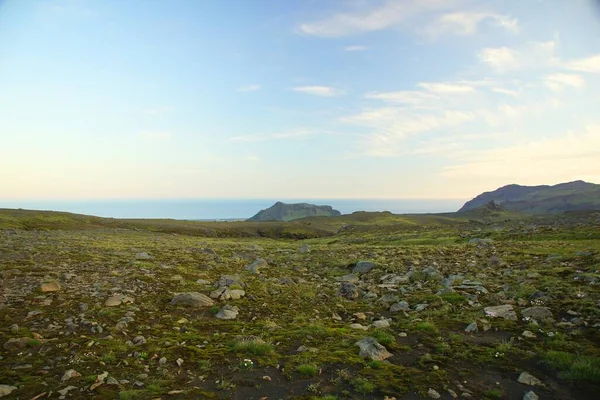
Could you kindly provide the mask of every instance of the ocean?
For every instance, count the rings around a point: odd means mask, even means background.
[[[116,218],[166,218],[188,220],[220,220],[243,219],[249,218],[261,210],[270,207],[277,201],[281,201],[285,203],[296,203],[303,202],[320,205],[329,205],[346,215],[356,211],[389,211],[396,214],[409,213],[436,213],[457,211],[467,199],[356,199],[230,199],[195,199],[141,200],[68,200],[26,200],[22,201],[14,200],[0,200],[0,208],[17,208],[39,210],[64,211],[74,213]]]

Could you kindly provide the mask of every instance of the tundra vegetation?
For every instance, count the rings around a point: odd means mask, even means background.
[[[528,216],[506,211],[429,215],[393,215],[389,213],[361,213],[332,217],[312,217],[289,222],[201,222],[162,220],[114,220],[63,213],[0,209],[0,395],[7,398],[186,399],[405,399],[430,398],[515,399],[594,399],[600,389],[600,213],[585,212],[547,216]]]

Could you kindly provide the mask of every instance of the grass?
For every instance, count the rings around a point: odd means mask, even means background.
[[[432,334],[438,334],[438,329],[434,322],[426,321],[420,321],[422,322],[418,322],[415,326],[415,330]]]
[[[502,399],[504,395],[504,391],[500,389],[493,388],[486,391],[485,391],[484,395],[486,399],[494,400],[498,399]]]
[[[125,400],[142,399],[146,397],[147,395],[147,391],[143,390],[139,390],[131,389],[133,390],[128,390],[120,391],[118,394],[118,399],[121,400]]]
[[[600,357],[577,355],[562,351],[550,350],[545,353],[542,358],[542,362],[558,372],[558,377],[565,380],[575,382],[579,382],[600,383]]]
[[[243,339],[235,341],[232,346],[232,350],[237,353],[242,353],[250,355],[261,356],[267,355],[273,353],[273,348],[271,344],[263,341],[260,339],[252,338],[250,339]]]
[[[300,373],[302,375],[306,377],[313,377],[317,375],[318,371],[318,367],[312,364],[301,364],[296,367],[296,371]]]
[[[387,346],[392,345],[390,344],[395,343],[395,339],[393,335],[392,336],[389,332],[382,330],[377,330],[372,333],[372,337],[376,339],[380,344]]]
[[[376,385],[368,379],[360,377],[357,377],[351,382],[353,387],[356,392],[365,395],[373,393],[376,389]]]
[[[440,296],[443,300],[452,304],[458,304],[465,303],[468,301],[467,300],[464,296],[459,293],[455,292],[447,292],[449,293],[444,293]]]

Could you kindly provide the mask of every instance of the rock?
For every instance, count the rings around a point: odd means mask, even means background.
[[[497,318],[501,318],[514,321],[517,321],[517,315],[512,305],[505,305],[493,306],[485,307],[484,310],[485,314],[490,317]]]
[[[264,259],[260,258],[258,259],[257,259],[249,265],[245,267],[245,270],[249,271],[249,272],[258,274],[260,269],[268,267],[268,263]]]
[[[423,303],[416,305],[414,308],[415,311],[418,312],[422,311],[428,307],[428,304],[424,303]]]
[[[219,279],[215,284],[216,287],[221,288],[234,286],[238,286],[240,288],[244,288],[246,285],[240,278],[238,275],[222,275]]]
[[[377,328],[389,328],[390,326],[390,324],[388,320],[386,319],[383,319],[375,321],[372,323],[372,327]]]
[[[347,282],[343,282],[337,294],[347,299],[352,300],[358,299],[360,296],[360,292],[357,286],[351,283]]]
[[[215,316],[220,319],[227,320],[234,319],[238,316],[239,312],[239,308],[235,306],[225,305],[219,310]]]
[[[113,377],[111,376],[106,379],[106,383],[107,385],[111,385],[118,386],[120,382]]]
[[[17,387],[3,384],[0,384],[0,397],[4,397],[10,395],[13,391],[17,390]]]
[[[59,282],[57,281],[52,281],[45,283],[41,284],[40,289],[43,292],[55,292],[61,290],[61,286]]]
[[[131,341],[136,345],[141,345],[146,343],[146,340],[144,336],[137,336]]]
[[[365,331],[369,329],[368,327],[358,323],[353,323],[348,327],[351,329],[357,330],[361,330]]]
[[[210,281],[202,279],[198,279],[197,281],[196,279],[196,283],[202,285],[210,285]]]
[[[135,257],[136,260],[148,260],[153,258],[148,254],[149,253],[144,252],[140,252],[136,254]]]
[[[309,253],[311,251],[309,245],[305,243],[298,249],[298,253]]]
[[[122,295],[118,294],[120,295],[114,295],[108,298],[105,302],[105,306],[110,307],[118,306],[125,303],[132,303],[134,302],[134,298],[129,296]]]
[[[529,391],[523,396],[523,400],[539,400],[539,396],[534,392],[533,391]]]
[[[355,274],[350,274],[339,277],[336,277],[335,280],[339,282],[345,282],[354,283],[358,283],[359,281],[359,277]]]
[[[368,358],[374,360],[381,361],[393,356],[386,348],[379,343],[374,338],[368,337],[355,343],[360,349],[359,355],[364,358]]]
[[[64,389],[58,390],[58,393],[62,396],[66,396],[70,390],[71,391],[77,389],[77,388],[78,387],[69,385],[70,386],[65,387]]]
[[[441,395],[435,390],[431,388],[429,388],[428,393],[428,397],[433,399],[437,399],[441,398]]]
[[[532,339],[537,337],[535,333],[527,330],[525,330],[524,332],[523,330],[522,336],[526,338],[532,338]]]
[[[5,350],[20,350],[29,347],[34,347],[40,343],[40,342],[28,337],[23,337],[19,338],[11,338],[6,342],[5,342],[3,346]]]
[[[465,328],[465,332],[470,333],[476,332],[478,331],[478,327],[476,322],[472,322]]]
[[[393,313],[403,311],[409,311],[410,309],[408,302],[404,301],[400,301],[400,302],[394,304],[390,307],[389,311]]]
[[[68,369],[63,375],[61,379],[63,381],[69,380],[69,379],[82,376],[82,375],[73,369]]]
[[[229,300],[235,300],[239,299],[245,295],[245,291],[238,289],[229,289],[228,287],[224,287],[216,290],[210,293],[210,297],[214,299],[219,299],[224,301]]]
[[[522,372],[518,378],[518,382],[524,384],[531,386],[543,386],[543,383],[537,378],[530,374],[526,372]]]
[[[398,296],[397,296],[390,294],[386,294],[377,300],[377,304],[378,303],[388,306],[387,305],[394,303],[397,303],[399,300]]]
[[[166,357],[161,357],[159,360],[159,365],[165,365],[167,362],[168,361]]]
[[[182,358],[178,358],[176,361],[176,364],[179,366],[177,367],[181,367],[183,365],[184,361]]]
[[[376,266],[374,263],[367,261],[360,261],[355,264],[355,265],[352,270],[352,273],[366,273],[370,271]]]
[[[541,306],[532,306],[534,307],[527,308],[522,310],[522,315],[526,318],[530,318],[538,320],[542,320],[554,317],[549,308]]]
[[[213,300],[209,297],[203,294],[196,292],[187,292],[183,293],[179,293],[174,297],[170,303],[172,305],[179,305],[191,307],[207,307],[211,306],[215,304]]]

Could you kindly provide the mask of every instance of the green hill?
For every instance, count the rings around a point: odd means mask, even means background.
[[[470,211],[492,202],[501,206],[504,210],[534,214],[549,214],[562,213],[568,211],[591,210],[600,210],[600,185],[581,181],[563,183],[552,186],[547,185],[535,186],[523,186],[514,184],[505,186],[493,191],[483,193],[466,203],[458,212],[465,212]]]
[[[342,215],[339,211],[335,210],[330,206],[324,205],[316,205],[305,203],[288,204],[280,202],[276,202],[275,204],[267,209],[262,210],[252,217],[247,220],[250,221],[289,221],[306,217],[323,216],[329,217]]]

